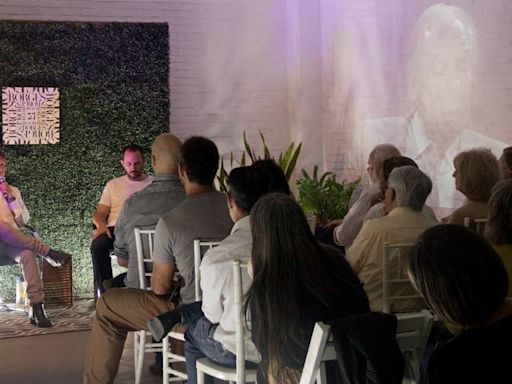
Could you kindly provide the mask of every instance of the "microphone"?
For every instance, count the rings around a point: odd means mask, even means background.
[[[2,193],[6,201],[9,202],[8,194],[5,192]],[[4,183],[4,179],[3,176],[0,175],[0,184],[3,184]]]

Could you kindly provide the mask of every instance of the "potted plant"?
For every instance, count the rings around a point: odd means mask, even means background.
[[[252,162],[263,159],[274,159],[279,166],[283,171],[288,181],[292,175],[301,149],[302,142],[295,149],[295,144],[292,142],[284,153],[280,153],[277,160],[272,156],[266,144],[265,138],[261,132],[259,132],[263,148],[263,154],[258,156],[247,140],[246,134],[245,130],[243,134],[244,151],[242,154],[240,161],[235,161],[232,152],[230,156],[230,165],[232,169],[236,162],[236,166],[245,166],[248,158]],[[224,165],[224,159],[222,158],[218,176],[217,177],[217,181],[219,186],[219,190],[223,192],[228,191],[225,184],[228,174]]]
[[[326,172],[318,178],[318,166],[315,164],[311,177],[303,168],[302,173],[303,177],[296,182],[298,187],[299,197],[298,202],[306,214],[316,216],[317,224],[323,225],[331,220],[344,218],[349,209],[348,204],[353,192],[359,184],[360,178],[351,182],[344,181],[340,183],[336,181],[336,176],[331,172]]]

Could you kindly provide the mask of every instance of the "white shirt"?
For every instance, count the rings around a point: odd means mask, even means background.
[[[365,188],[361,193],[357,201],[352,206],[340,225],[335,228],[333,234],[334,242],[339,245],[348,248],[353,242],[361,229],[366,214],[371,206],[372,197],[379,192],[379,188],[378,184],[374,183]]]
[[[0,196],[0,220],[5,222],[15,229],[19,229],[18,222],[20,227],[22,227],[28,223],[30,216],[28,211],[22,199],[19,189],[11,185],[10,186],[12,195],[14,198],[13,202],[8,203],[4,196]]]
[[[200,269],[201,273],[202,309],[207,319],[212,323],[218,325],[214,334],[214,339],[219,342],[229,351],[236,354],[235,308],[234,303],[234,290],[232,261],[236,259],[247,261],[251,258],[252,240],[249,215],[236,222],[231,230],[231,234],[217,246],[207,251],[201,263]],[[251,332],[246,328],[245,337],[245,345],[246,361],[260,362],[260,356],[251,339]],[[245,269],[242,272],[242,292],[246,295],[252,280]]]

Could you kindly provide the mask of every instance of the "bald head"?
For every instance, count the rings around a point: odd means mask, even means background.
[[[401,156],[400,152],[394,145],[390,144],[379,144],[370,152],[368,162],[368,171],[370,175],[372,182],[377,182],[381,180],[382,174],[382,165],[385,160],[389,158],[394,157]]]
[[[155,174],[164,173],[178,173],[178,164],[179,154],[182,143],[177,137],[169,133],[163,133],[155,138],[152,147],[152,166]]]

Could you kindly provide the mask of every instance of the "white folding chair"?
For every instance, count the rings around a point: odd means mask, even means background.
[[[204,375],[206,374],[221,380],[229,381],[231,383],[235,382],[238,384],[249,382],[256,382],[257,369],[246,369],[245,364],[245,323],[242,312],[243,295],[242,280],[242,268],[247,268],[247,262],[243,262],[239,260],[234,260],[233,263],[235,313],[236,313],[235,323],[236,331],[236,368],[231,368],[217,364],[207,358],[202,358],[197,360],[196,364],[198,384],[204,384]]]
[[[137,256],[139,279],[139,285],[141,289],[148,290],[151,288],[147,282],[151,278],[153,260],[152,259],[154,247],[154,239],[155,229],[142,229],[137,227],[134,228]],[[144,330],[134,332],[135,383],[139,384],[141,379],[145,353],[154,352],[162,352],[162,343],[156,343],[151,340],[151,332]]]
[[[382,296],[383,307],[382,310],[385,313],[391,313],[394,307],[393,313],[398,310],[395,308],[406,308],[406,302],[414,300],[423,301],[422,297],[417,292],[413,287],[405,271],[404,265],[407,253],[415,243],[399,243],[393,244],[386,242],[383,245],[382,285],[383,283]]]
[[[404,354],[406,364],[405,375],[411,383],[419,383],[420,377],[420,360],[427,343],[432,327],[434,319],[432,314],[427,309],[422,311],[413,313],[407,313],[397,314],[397,332],[396,339],[402,354]]]
[[[473,229],[478,233],[482,235],[484,234],[486,224],[487,224],[488,219],[473,219],[470,217],[465,217],[463,223],[465,227]]]
[[[423,301],[422,297],[417,292],[412,285],[404,270],[404,262],[408,252],[415,243],[398,243],[396,244],[384,243],[383,248],[383,313],[390,313],[392,305],[396,307],[398,303],[406,301],[417,300]],[[433,318],[432,314],[426,309],[419,311],[403,313],[396,313],[398,322],[397,337],[397,341],[401,350],[404,355],[406,364],[406,376],[410,382],[418,383],[420,376],[419,367],[422,354],[428,340],[432,326]]]
[[[221,243],[218,241],[202,241],[198,239],[194,239],[194,267],[195,297],[196,301],[200,301],[202,299],[202,295],[200,285],[200,266],[201,262],[204,252],[214,247],[219,245]]]
[[[162,340],[163,346],[163,382],[166,383],[175,381],[188,379],[186,373],[179,371],[172,367],[172,363],[179,362],[185,362],[185,357],[182,355],[174,353],[171,349],[171,339],[175,339],[184,342],[184,333],[174,331],[170,331]],[[196,301],[201,301],[201,293],[199,281],[200,281],[200,270],[199,268],[202,257],[202,250],[206,248],[209,249],[217,245],[221,242],[205,241],[201,241],[198,239],[194,239],[194,260],[195,282],[195,295]]]
[[[337,356],[332,340],[330,326],[322,322],[316,322],[313,331],[310,343],[308,349],[299,384],[314,384],[316,380],[316,384],[326,384],[327,382],[325,370],[325,361],[336,360]]]
[[[428,339],[433,322],[433,316],[427,309],[419,312],[411,313],[396,314],[397,320],[397,327],[396,340],[400,350],[406,359],[410,372],[403,381],[409,383],[419,383],[419,362]],[[337,356],[333,343],[330,326],[322,322],[317,322],[314,327],[311,339],[302,372],[300,384],[323,384],[327,383],[325,371],[325,361],[336,360]]]

